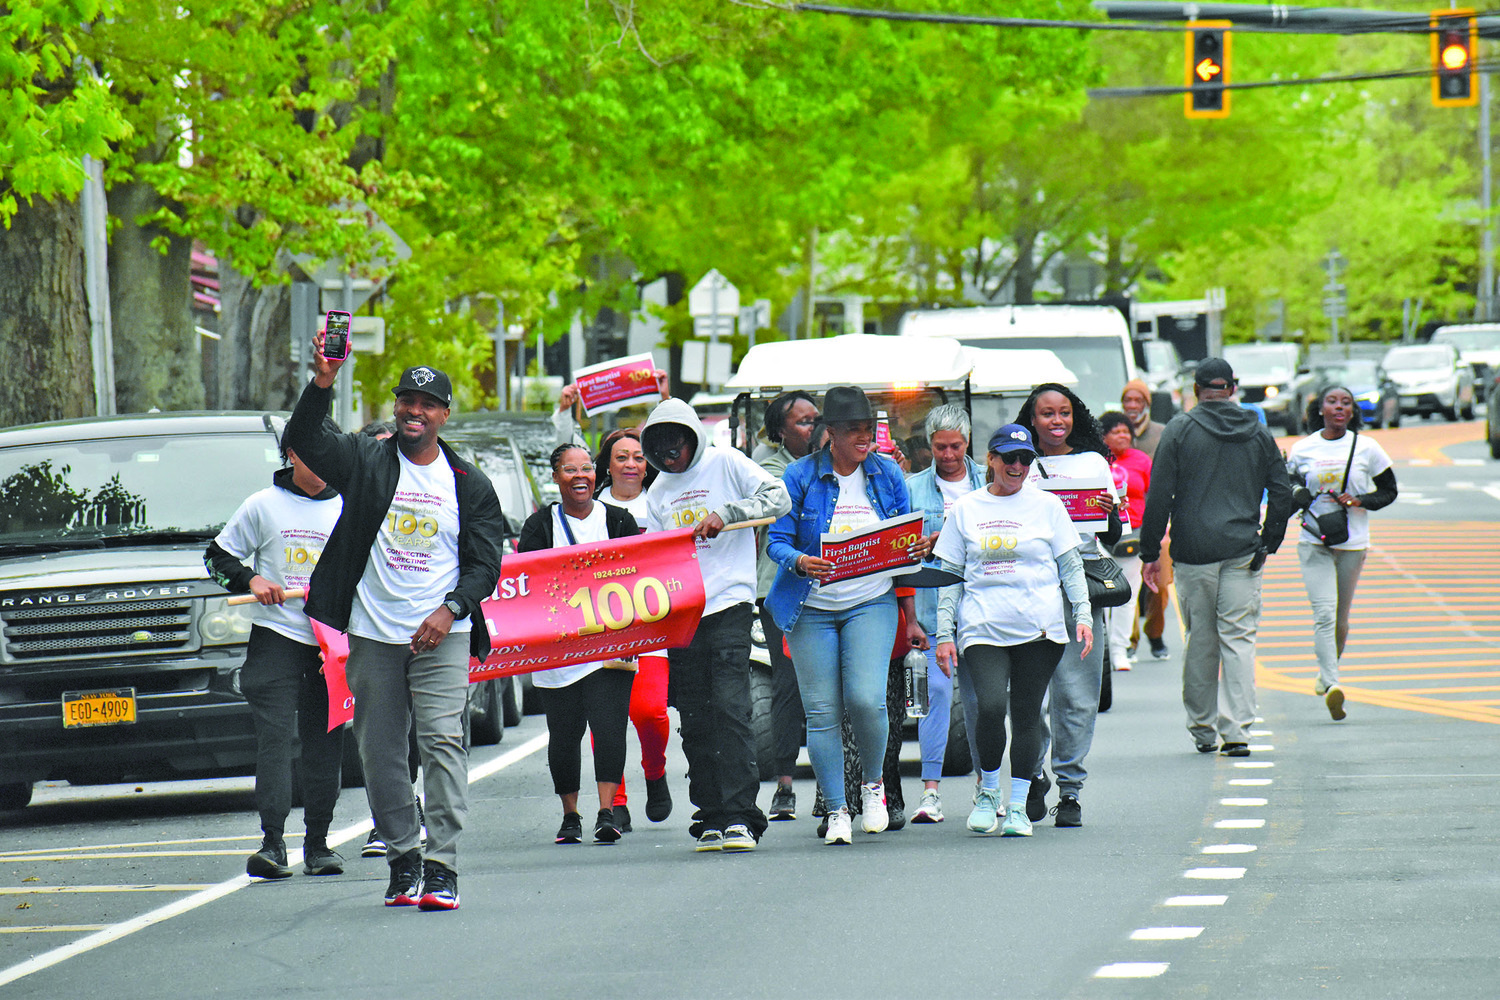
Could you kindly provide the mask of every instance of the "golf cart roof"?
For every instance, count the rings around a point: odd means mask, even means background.
[[[1052,351],[1041,349],[1008,349],[980,348],[969,346],[964,349],[974,367],[970,376],[971,390],[974,394],[1028,394],[1034,386],[1052,381],[1071,387],[1077,386],[1078,378]]]
[[[854,385],[868,391],[914,388],[962,389],[973,365],[964,347],[957,340],[933,340],[862,334],[847,334],[826,338],[758,344],[746,353],[736,373],[725,384],[724,389],[770,396],[797,389],[820,392],[833,385]]]

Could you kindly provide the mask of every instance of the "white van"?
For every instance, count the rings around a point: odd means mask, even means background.
[[[1125,383],[1136,377],[1129,327],[1120,311],[1109,306],[1051,305],[1010,305],[911,311],[902,317],[898,334],[909,337],[954,338],[964,344],[980,348],[1041,349],[1053,352],[1078,379],[1077,393],[1096,415],[1108,409],[1117,409]]]

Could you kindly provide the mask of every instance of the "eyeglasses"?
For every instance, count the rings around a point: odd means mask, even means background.
[[[593,471],[593,466],[573,466],[565,465],[558,468],[559,473],[565,476],[571,476],[582,475],[587,473]]]
[[[1035,458],[1034,454],[1029,452],[1020,451],[996,455],[1001,458],[1003,464],[1019,464],[1023,466],[1030,466],[1033,462]]]

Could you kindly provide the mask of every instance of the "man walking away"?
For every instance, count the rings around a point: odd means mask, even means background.
[[[314,355],[315,377],[305,390],[287,427],[286,438],[308,465],[345,497],[345,505],[312,578],[307,614],[349,634],[348,682],[356,700],[354,724],[376,827],[387,842],[391,876],[384,901],[388,906],[417,905],[425,911],[458,908],[457,843],[467,811],[467,759],[462,734],[470,655],[487,656],[491,646],[479,604],[493,592],[501,570],[502,509],[489,480],[437,437],[449,414],[452,392],[447,374],[426,366],[407,368],[394,388],[396,436],[380,442],[358,434],[340,434],[324,423],[340,361],[322,357],[320,334]],[[425,860],[419,845],[420,820],[407,765],[407,731],[414,715],[421,759],[428,835]]]
[[[1198,367],[1194,383],[1199,405],[1169,422],[1156,451],[1141,533],[1144,582],[1154,591],[1160,587],[1160,542],[1171,521],[1170,555],[1175,567],[1179,612],[1187,638],[1183,670],[1183,697],[1189,731],[1199,752],[1248,757],[1248,732],[1257,711],[1254,683],[1255,642],[1261,605],[1261,577],[1264,560],[1281,545],[1294,505],[1275,440],[1254,415],[1233,401],[1237,382],[1227,361],[1209,357]],[[1259,517],[1262,490],[1269,497],[1263,525]]]

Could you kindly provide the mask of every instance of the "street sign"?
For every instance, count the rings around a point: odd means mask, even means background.
[[[739,290],[715,269],[711,269],[689,292],[689,314],[694,317],[718,315],[736,316],[740,308]]]
[[[687,340],[682,343],[681,376],[682,381],[700,385],[719,386],[729,379],[731,373],[732,349],[728,343],[712,343],[700,340]]]

